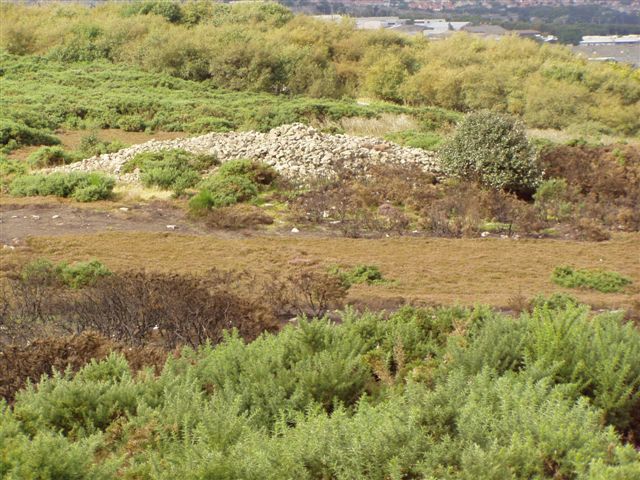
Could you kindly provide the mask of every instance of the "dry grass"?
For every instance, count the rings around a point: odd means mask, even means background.
[[[386,278],[396,280],[387,284],[373,286],[357,285],[350,292],[350,301],[382,302],[399,297],[415,302],[472,304],[481,303],[507,307],[516,294],[529,298],[541,293],[548,294],[559,291],[571,293],[583,301],[602,306],[625,306],[637,299],[640,292],[640,234],[617,234],[612,241],[598,243],[549,240],[456,239],[393,238],[376,240],[361,239],[254,236],[222,239],[209,236],[190,236],[171,233],[99,233],[101,234],[34,238],[28,242],[29,248],[2,252],[0,259],[3,263],[18,260],[22,257],[47,257],[53,260],[78,260],[98,258],[115,271],[144,268],[150,271],[198,273],[213,267],[224,269],[248,269],[256,271],[294,269],[302,263],[314,263],[327,266],[337,264],[343,265],[372,264],[379,266]],[[625,294],[613,294],[563,289],[551,283],[550,276],[553,269],[560,264],[571,264],[581,268],[603,268],[616,271],[633,279],[634,283]]]
[[[527,129],[527,133],[529,137],[547,140],[557,143],[566,143],[576,139],[581,138],[592,144],[598,144],[609,145],[621,143],[632,145],[640,146],[640,140],[634,137],[629,137],[613,136],[601,134],[596,135],[592,133],[579,131],[575,129],[571,130],[537,129]]]
[[[419,127],[415,119],[408,115],[402,114],[397,114],[385,113],[376,118],[350,117],[341,119],[340,124],[347,134],[361,136],[383,137],[387,134],[407,130],[418,129]]]

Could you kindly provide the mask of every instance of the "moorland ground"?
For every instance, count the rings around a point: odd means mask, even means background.
[[[37,7],[2,3],[0,13],[10,27],[0,29],[0,402],[0,477],[12,480],[74,478],[184,479],[503,479],[624,480],[640,477],[640,218],[640,72],[630,66],[585,62],[563,47],[508,37],[499,42],[459,35],[437,43],[386,32],[358,31],[352,23],[324,24],[272,4],[146,1],[85,7],[50,3]],[[370,147],[352,170],[340,163],[323,165],[336,176],[299,179],[260,161],[180,149],[138,152],[113,171],[99,165],[129,145],[216,132],[259,131],[299,122],[316,127],[308,136],[368,135]],[[391,150],[391,140],[438,161],[434,171],[404,164],[371,166],[362,160]]]

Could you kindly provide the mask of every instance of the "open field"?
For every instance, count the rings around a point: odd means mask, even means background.
[[[393,305],[400,297],[409,301],[443,304],[487,304],[507,308],[514,297],[521,295],[528,299],[538,294],[565,291],[590,304],[615,307],[628,304],[639,295],[635,287],[625,294],[604,294],[596,292],[563,289],[551,283],[550,274],[557,265],[570,264],[582,268],[603,268],[615,270],[634,279],[636,286],[640,281],[640,234],[621,234],[606,242],[583,242],[552,240],[465,239],[411,238],[359,239],[296,237],[292,234],[274,237],[257,234],[237,234],[232,238],[220,238],[214,235],[186,235],[178,233],[102,232],[103,233],[34,237],[27,241],[28,248],[3,253],[3,261],[10,261],[25,257],[72,261],[98,258],[112,270],[144,269],[160,272],[187,273],[204,273],[208,268],[247,269],[257,271],[296,269],[297,265],[315,264],[321,266],[370,264],[379,266],[385,277],[395,281],[388,284],[371,286],[355,285],[350,292],[352,300]]]

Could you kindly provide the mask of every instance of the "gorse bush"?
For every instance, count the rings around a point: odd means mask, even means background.
[[[15,177],[25,175],[28,169],[26,163],[20,160],[14,159],[10,159],[1,154],[0,155],[0,188],[4,191],[7,189]]]
[[[552,281],[561,286],[571,288],[587,288],[606,293],[612,293],[619,292],[632,283],[630,278],[623,276],[616,272],[601,270],[577,269],[570,266],[562,266],[555,268],[552,277]]]
[[[325,320],[300,320],[299,325],[285,327],[278,335],[266,334],[247,344],[231,333],[216,347],[209,345],[170,356],[158,377],[147,371],[135,375],[121,354],[88,364],[77,372],[58,373],[18,393],[12,408],[3,407],[0,431],[3,474],[9,478],[40,474],[50,466],[46,459],[56,458],[55,475],[113,479],[116,468],[120,476],[164,479],[186,477],[342,479],[439,478],[450,479],[493,478],[508,465],[510,478],[633,478],[638,475],[639,453],[619,435],[639,426],[624,421],[638,405],[640,386],[640,334],[631,325],[622,326],[619,316],[603,315],[592,318],[586,308],[574,306],[555,310],[546,305],[516,320],[485,309],[404,309],[385,320],[377,315],[346,313],[338,325]],[[48,456],[32,455],[42,449],[45,438]]]
[[[265,186],[271,185],[277,177],[277,173],[272,167],[260,162],[247,159],[241,159],[239,160],[231,160],[222,164],[216,173],[218,177],[238,176],[245,177],[258,185]]]
[[[99,173],[73,173],[34,174],[16,177],[11,183],[9,189],[11,195],[18,196],[44,196],[53,195],[61,197],[71,197],[78,201],[85,202],[95,201],[109,198],[115,185],[115,179]]]
[[[525,194],[534,192],[540,180],[540,173],[534,149],[528,140],[523,128],[512,118],[504,115],[487,112],[480,112],[468,115],[457,130],[455,136],[441,151],[444,170],[451,175],[477,181],[484,185],[499,189]]]
[[[246,177],[237,175],[221,176],[215,175],[201,182],[201,189],[199,193],[191,199],[189,206],[194,213],[208,209],[229,206],[241,202],[250,200],[258,195],[258,189],[256,184]]]

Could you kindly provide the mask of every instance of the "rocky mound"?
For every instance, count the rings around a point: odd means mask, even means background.
[[[120,174],[122,166],[138,153],[180,148],[193,153],[215,154],[221,162],[243,158],[255,159],[270,165],[283,175],[291,178],[306,179],[317,176],[332,176],[338,167],[363,171],[373,163],[414,164],[436,174],[440,173],[439,163],[434,153],[416,148],[404,147],[378,138],[323,134],[312,127],[297,123],[278,127],[267,133],[251,132],[212,133],[192,138],[163,141],[154,140],[126,148],[114,153],[100,155],[72,164],[51,169],[55,171],[100,171],[115,175],[120,181],[133,182],[138,180],[138,174]]]

